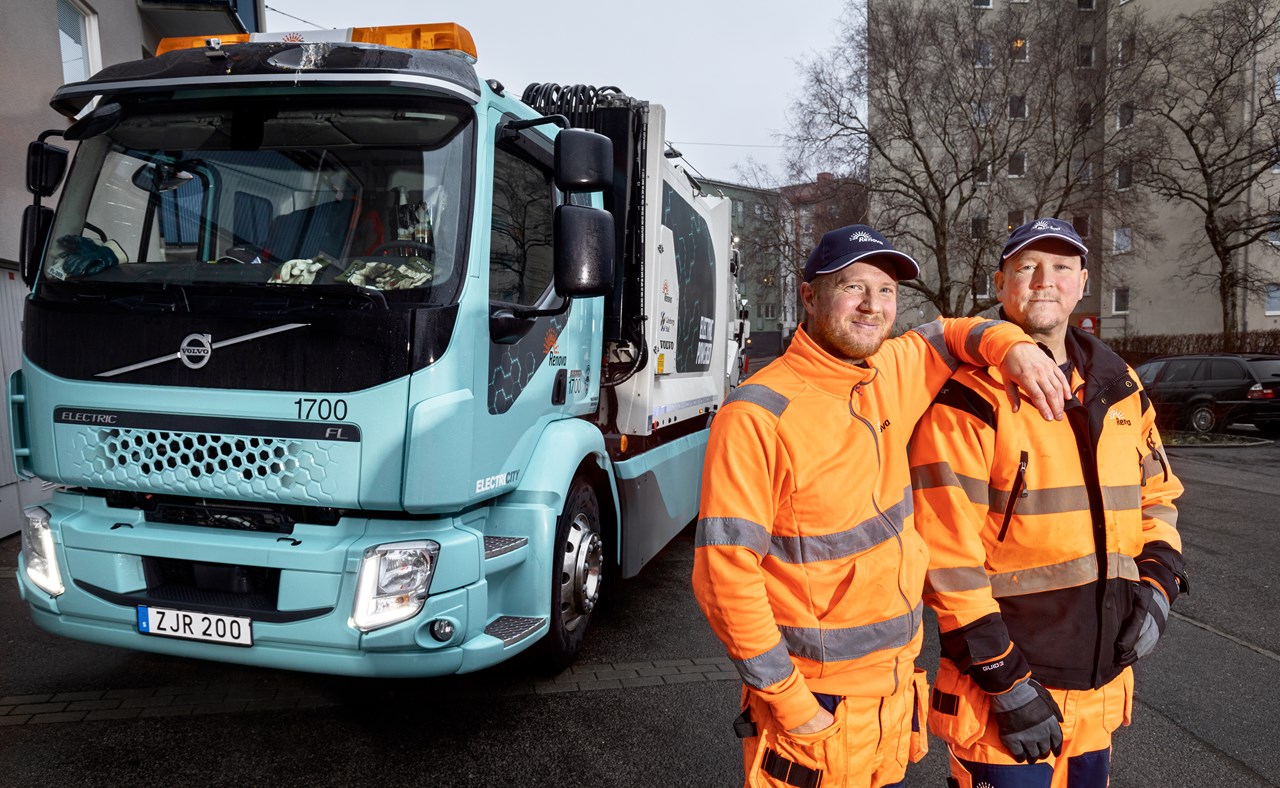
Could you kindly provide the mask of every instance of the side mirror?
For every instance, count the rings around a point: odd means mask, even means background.
[[[39,197],[51,197],[62,181],[66,171],[69,153],[66,149],[41,141],[29,143],[27,157],[27,190]]]
[[[556,208],[554,219],[554,275],[556,292],[562,296],[585,297],[604,295],[612,291],[614,276],[614,247],[615,241],[613,217],[608,212],[590,207],[565,204]]]
[[[580,129],[564,129],[556,136],[554,144],[555,180],[557,188],[566,193],[601,191],[613,187],[613,159],[612,144],[609,138],[597,133]]]
[[[54,210],[45,206],[29,205],[24,209],[20,237],[20,268],[23,281],[30,288],[34,284],[54,220]]]

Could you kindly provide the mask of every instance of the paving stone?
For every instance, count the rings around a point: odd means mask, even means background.
[[[731,670],[715,673],[708,673],[704,674],[708,681],[741,681],[741,675],[735,670]]]
[[[94,711],[90,711],[85,718],[85,721],[114,720],[132,719],[138,717],[143,710],[138,708],[129,708],[127,709],[121,709]]]
[[[103,697],[105,691],[88,691],[82,692],[61,693],[54,695],[51,701],[55,702],[62,701],[92,701],[97,700]]]
[[[674,659],[672,660],[657,660],[653,661],[653,665],[656,667],[688,666],[694,664],[690,659]]]
[[[622,685],[620,679],[610,679],[606,680],[600,680],[580,682],[579,686],[581,690],[585,691],[609,689],[621,689]]]
[[[15,716],[12,715],[8,716],[0,717],[0,726],[12,726],[25,724],[31,715],[19,715]]]
[[[688,683],[705,681],[705,675],[702,673],[685,673],[681,674],[664,676],[664,681],[668,684]]]
[[[607,670],[605,671],[600,671],[595,674],[595,679],[600,680],[621,679],[638,677],[636,671],[632,670]]]
[[[13,710],[12,714],[30,714],[51,713],[64,711],[68,704],[64,703],[42,703],[34,704],[20,705]]]
[[[233,701],[231,702],[225,702],[202,704],[197,704],[192,707],[192,713],[196,715],[213,714],[223,714],[238,713],[242,711],[246,708],[247,701]]]
[[[67,711],[88,711],[107,710],[119,708],[122,702],[120,699],[106,699],[102,700],[89,700],[72,702],[67,706]]]
[[[728,665],[729,663],[726,657],[715,657],[711,658],[697,658],[693,660],[694,664],[703,665],[722,665],[720,664]]]
[[[635,687],[662,685],[664,684],[663,677],[659,676],[642,676],[644,677],[628,678],[621,679],[623,686],[628,688]]]
[[[10,705],[4,705],[0,707],[0,716],[2,716],[9,713],[16,706]]]
[[[171,705],[173,698],[168,696],[160,697],[140,697],[126,698],[122,699],[121,708],[151,708]]]
[[[155,693],[155,688],[142,688],[140,689],[122,689],[109,691],[103,696],[106,698],[117,698],[124,699],[147,698],[152,697]]]
[[[679,667],[675,666],[668,666],[664,667],[658,667],[646,668],[638,670],[637,674],[642,677],[653,676],[659,676],[672,675],[680,673]]]
[[[172,705],[168,706],[142,709],[141,716],[143,718],[160,717],[181,716],[189,716],[192,712],[192,706],[188,705]]]
[[[82,711],[72,712],[68,711],[67,712],[40,714],[34,715],[28,722],[28,724],[39,724],[62,723],[78,722],[86,716],[88,712]]]
[[[248,712],[263,711],[286,710],[295,708],[298,699],[291,698],[286,699],[271,699],[251,700],[247,702],[245,709]]]
[[[40,694],[38,695],[23,695],[7,696],[0,699],[0,704],[7,705],[14,705],[40,703],[50,700],[52,696],[49,694]]]
[[[622,670],[637,671],[639,670],[653,667],[652,662],[644,662],[613,663],[611,667],[615,670]]]
[[[578,685],[575,683],[541,683],[534,686],[536,694],[546,694],[578,691]]]

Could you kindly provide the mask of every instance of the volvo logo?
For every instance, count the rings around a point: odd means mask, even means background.
[[[211,354],[212,347],[211,336],[207,334],[189,334],[182,342],[179,349],[179,356],[184,365],[192,369],[198,369],[206,365]]]

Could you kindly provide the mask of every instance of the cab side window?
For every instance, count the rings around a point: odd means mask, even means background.
[[[495,152],[493,205],[489,264],[491,300],[523,306],[537,305],[550,296],[553,277],[553,252],[552,239],[554,192],[551,173],[499,147]]]

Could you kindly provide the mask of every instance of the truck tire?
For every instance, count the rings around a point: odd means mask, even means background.
[[[564,508],[557,522],[553,557],[550,609],[550,628],[542,643],[542,662],[549,671],[558,672],[569,666],[575,659],[580,649],[593,612],[597,604],[605,570],[604,552],[600,529],[601,518],[599,501],[592,483],[584,476],[576,476],[570,486]]]

